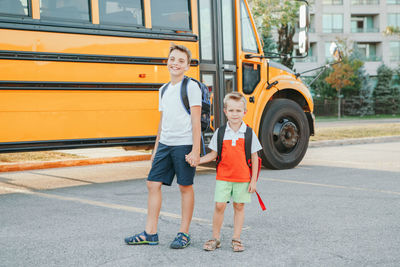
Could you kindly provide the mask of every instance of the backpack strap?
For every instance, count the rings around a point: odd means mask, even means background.
[[[251,153],[252,135],[252,129],[248,126],[246,127],[245,138],[245,148],[246,162],[249,167],[250,169],[251,167]]]
[[[187,88],[188,83],[190,79],[190,78],[186,76],[185,75],[181,85],[181,101],[184,106],[185,109],[190,116],[190,109],[188,97]]]
[[[181,90],[180,88],[181,94],[180,93],[181,99],[181,101],[187,113],[190,115],[190,109],[187,91],[187,85],[190,79],[189,77],[185,76],[184,77],[183,81],[182,79]],[[161,91],[161,99],[165,93],[167,89],[170,84],[170,82],[167,83],[162,86]]]
[[[161,98],[162,98],[166,90],[170,84],[170,82],[168,82],[168,83],[163,85],[161,89]]]
[[[221,160],[222,151],[224,136],[226,128],[226,124],[222,126],[218,129],[217,138],[217,151],[218,155],[216,161],[217,167]]]

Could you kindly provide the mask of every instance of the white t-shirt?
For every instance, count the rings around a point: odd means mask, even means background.
[[[159,142],[165,145],[173,146],[182,145],[191,145],[193,144],[191,116],[187,112],[181,99],[181,87],[182,81],[174,85],[169,84],[161,99],[161,87],[159,91],[159,111],[163,111],[161,133]],[[202,95],[201,91],[197,83],[191,80],[187,83],[187,92],[190,107],[195,106],[201,106]]]

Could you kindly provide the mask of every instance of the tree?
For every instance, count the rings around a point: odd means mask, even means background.
[[[254,16],[259,25],[259,30],[262,36],[272,36],[272,30],[277,28],[278,40],[278,52],[285,55],[293,55],[293,37],[295,33],[295,28],[298,18],[298,11],[301,4],[299,1],[285,0],[250,0],[249,3],[252,8]],[[290,68],[293,68],[293,60],[289,57],[284,57],[280,59],[282,64]],[[268,54],[266,50],[266,54]]]
[[[340,106],[341,90],[345,87],[354,85],[354,81],[350,80],[354,75],[354,73],[352,67],[348,64],[344,63],[340,63],[332,66],[333,70],[328,77],[325,78],[325,81],[329,84],[334,88],[336,89],[338,97],[338,118],[340,118]]]
[[[374,98],[374,108],[376,114],[396,114],[399,109],[399,94],[398,89],[392,82],[393,74],[393,70],[386,66],[387,65],[382,64],[377,70],[377,77],[378,81],[373,94]]]

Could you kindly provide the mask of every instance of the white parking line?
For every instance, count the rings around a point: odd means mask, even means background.
[[[104,202],[85,199],[74,197],[69,197],[52,194],[45,193],[32,191],[27,189],[23,189],[15,188],[0,186],[0,190],[9,191],[7,192],[17,193],[28,194],[42,197],[67,201],[71,201],[84,204],[100,207],[102,207],[120,210],[134,212],[138,213],[147,214],[147,209],[117,204],[113,204]],[[175,219],[181,219],[181,215],[172,213],[166,212],[161,211],[159,215]],[[191,221],[197,222],[203,224],[212,225],[211,220],[202,219],[202,218],[193,217]]]
[[[316,183],[310,182],[298,181],[282,179],[278,179],[270,178],[260,177],[260,179],[268,181],[285,183],[289,183],[307,185],[315,186],[332,188],[343,189],[347,189],[359,191],[364,191],[381,193],[388,194],[396,195],[400,195],[400,192],[391,191],[383,190],[378,190],[366,188],[357,187],[345,186],[326,184]]]

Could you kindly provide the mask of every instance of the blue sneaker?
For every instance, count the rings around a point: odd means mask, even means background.
[[[152,245],[158,245],[159,241],[157,232],[156,234],[147,234],[146,231],[141,232],[143,233],[138,234],[125,238],[125,243],[129,245],[145,245],[143,244]],[[144,237],[145,239],[141,238]]]
[[[181,249],[185,248],[190,245],[191,241],[191,239],[190,235],[182,232],[179,232],[175,238],[170,245],[170,248],[177,249]]]

